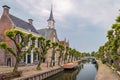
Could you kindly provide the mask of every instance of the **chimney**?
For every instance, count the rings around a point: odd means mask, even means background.
[[[8,14],[9,14],[9,11],[10,7],[6,5],[2,6],[3,8],[3,13]]]
[[[30,25],[31,23],[32,25],[33,21],[32,19],[28,19]]]

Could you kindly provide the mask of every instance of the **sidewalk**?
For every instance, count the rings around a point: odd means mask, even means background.
[[[23,71],[22,76],[11,80],[19,80],[17,79],[21,78],[34,75],[40,73],[46,72],[46,71],[55,69],[61,67],[57,65],[53,67],[47,67],[47,64],[46,63],[42,63],[41,66],[42,70],[36,70],[36,66],[38,65],[27,66],[23,66],[18,68],[18,71]],[[0,66],[0,73],[2,73],[11,72],[13,68],[13,67]]]
[[[115,71],[114,71],[109,67],[105,64],[102,64],[102,62],[98,60],[97,63],[98,61],[98,72],[96,76],[95,80],[120,80],[120,78]]]

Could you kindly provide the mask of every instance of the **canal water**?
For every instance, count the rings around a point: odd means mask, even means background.
[[[90,62],[86,62],[79,64],[79,68],[74,70],[66,70],[55,75],[44,80],[95,80],[95,78],[97,71],[97,64],[93,64]]]

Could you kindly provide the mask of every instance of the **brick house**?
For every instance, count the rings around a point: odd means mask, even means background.
[[[58,38],[57,38],[57,33],[56,33],[56,30],[51,26],[50,25],[52,25],[52,21],[50,19],[51,19],[51,16],[50,17],[48,21],[48,23],[49,25],[48,26],[50,26],[48,29],[41,29],[41,31],[38,31],[35,28],[32,23],[33,23],[33,20],[32,19],[28,19],[28,22],[27,22],[9,13],[10,7],[7,6],[7,5],[2,6],[3,7],[3,12],[1,18],[0,18],[0,41],[4,41],[7,42],[7,43],[9,46],[13,47],[13,49],[16,49],[14,43],[8,37],[5,36],[5,34],[4,34],[6,30],[9,30],[9,29],[17,29],[17,30],[20,30],[26,33],[30,33],[33,34],[34,36],[41,36],[41,35],[44,36],[46,39],[50,39],[52,42],[55,42],[58,41]],[[0,65],[5,65],[5,66],[13,66],[15,64],[15,58],[11,54],[9,54],[9,52],[6,51],[7,51],[2,49],[2,50],[0,50]],[[35,63],[38,62],[39,59],[38,56],[35,53],[32,52],[28,54],[24,57],[24,59],[19,63],[19,65],[33,64]],[[48,60],[50,61],[51,54],[52,50],[49,51],[46,58],[49,58],[47,59]],[[47,32],[45,33],[46,36],[46,33],[47,33],[47,37],[42,34],[39,34],[42,33],[42,31],[44,31]],[[36,41],[36,45],[37,45],[37,41]],[[51,10],[52,11],[52,10]],[[50,14],[51,15],[51,14]]]
[[[69,48],[69,41],[66,41],[66,39],[63,40],[58,42],[61,44],[65,46],[65,47],[68,46]]]
[[[16,49],[14,44],[9,38],[4,35],[6,34],[4,34],[6,30],[13,29],[21,30],[22,31],[26,33],[30,33],[34,35],[35,36],[40,36],[35,28],[32,23],[33,21],[32,19],[28,19],[28,22],[25,21],[17,17],[12,15],[12,14],[9,13],[10,7],[7,6],[7,5],[3,5],[5,6],[1,6],[3,7],[3,11],[2,15],[0,19],[0,41],[4,41],[7,42],[8,45],[14,49]],[[0,65],[13,66],[15,63],[15,58],[5,50],[0,50]],[[18,65],[33,64],[37,61],[38,61],[38,56],[32,51],[31,53],[26,55],[23,61],[20,61],[22,62]],[[36,44],[37,46],[37,41]]]
[[[16,49],[14,44],[9,38],[4,35],[6,34],[4,34],[6,30],[13,29],[21,30],[22,31],[26,33],[30,33],[37,37],[38,36],[43,36],[47,39],[51,40],[53,42],[59,42],[59,40],[57,36],[57,34],[54,23],[55,23],[55,21],[53,17],[52,7],[51,10],[50,15],[48,21],[47,19],[48,23],[48,28],[37,30],[35,28],[32,23],[33,23],[33,20],[32,19],[28,19],[28,22],[25,21],[9,13],[10,7],[6,5],[3,5],[5,6],[1,6],[3,7],[3,11],[2,15],[0,19],[0,41],[8,42],[7,43],[8,45],[14,49]],[[6,51],[7,50],[0,49],[0,66],[14,66],[15,62],[15,60],[14,56],[13,56]],[[18,64],[20,65],[35,64],[37,63],[39,59],[38,55],[36,55],[32,50],[31,53],[27,54],[26,55],[23,60]],[[52,54],[52,50],[53,49],[49,50],[46,56],[46,61],[50,61]],[[55,58],[57,62],[58,57],[58,53],[56,53],[56,58]],[[36,46],[38,46],[38,43],[36,39]]]

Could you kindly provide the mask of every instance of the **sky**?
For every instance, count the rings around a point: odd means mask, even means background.
[[[38,29],[47,28],[47,19],[49,18],[51,7],[52,4],[53,8],[53,13],[55,21],[55,28],[56,28],[59,40],[63,40],[66,38],[67,42],[68,40],[70,44],[70,47],[74,48],[81,52],[88,52],[97,51],[99,47],[100,46],[104,44],[107,40],[106,36],[107,32],[111,27],[113,23],[114,23],[116,18],[119,14],[120,4],[120,0],[0,0],[0,7],[1,5],[0,12],[0,16],[1,16],[3,11],[2,6],[4,5],[8,5],[10,8],[10,14],[11,14],[20,18],[26,21],[31,18],[31,19],[35,20],[33,22],[33,24],[37,30]]]

